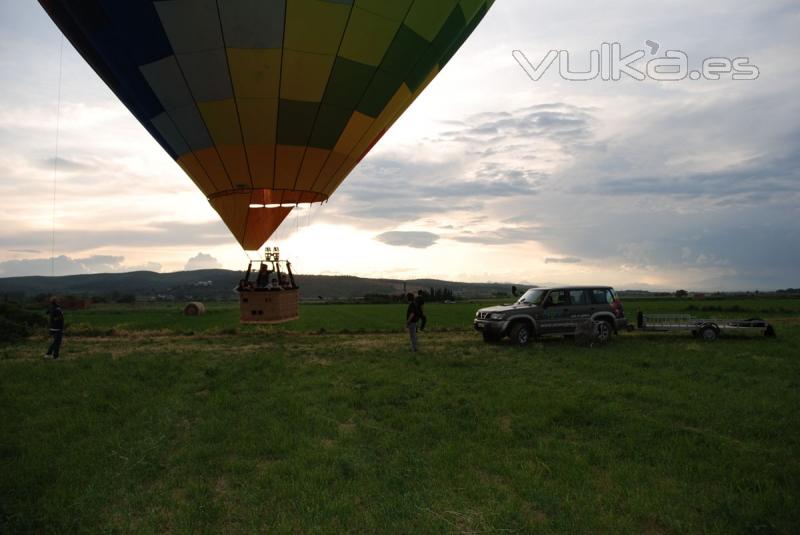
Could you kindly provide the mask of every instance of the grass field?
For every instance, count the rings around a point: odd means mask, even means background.
[[[433,331],[422,335],[420,354],[408,353],[400,324],[404,306],[304,305],[300,321],[278,327],[239,327],[231,305],[212,306],[204,318],[183,318],[178,305],[112,306],[69,314],[63,362],[42,362],[43,337],[0,349],[0,532],[200,532],[609,533],[798,533],[800,518],[800,300],[755,299],[718,302],[628,300],[625,310],[722,316],[767,317],[777,325],[778,339],[736,337],[703,344],[687,335],[624,334],[603,348],[580,348],[568,339],[545,339],[525,348],[483,344],[469,326],[477,304],[426,305]],[[689,306],[719,307],[713,311],[686,311]]]
[[[352,304],[330,305],[303,305],[300,320],[277,326],[239,326],[238,303],[207,303],[207,314],[198,318],[185,317],[180,313],[181,305],[173,303],[143,303],[132,305],[99,305],[88,310],[71,312],[69,319],[72,333],[82,335],[104,335],[145,331],[160,331],[164,333],[229,333],[235,329],[244,333],[313,332],[342,333],[383,333],[403,330],[402,319],[405,309],[404,305],[374,305]],[[684,313],[702,317],[751,317],[774,318],[800,317],[800,299],[754,298],[750,299],[723,299],[698,301],[671,299],[631,299],[625,301],[627,315],[633,319],[639,309],[647,313]],[[428,303],[425,308],[432,325],[441,330],[470,330],[473,317],[478,308],[500,303],[500,301],[475,301],[450,304]]]

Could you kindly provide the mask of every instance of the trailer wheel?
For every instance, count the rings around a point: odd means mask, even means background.
[[[718,337],[718,332],[716,328],[712,326],[708,325],[703,327],[700,331],[700,336],[703,341],[710,342],[715,341]]]

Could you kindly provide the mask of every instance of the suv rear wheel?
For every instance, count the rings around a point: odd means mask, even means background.
[[[604,320],[597,322],[597,338],[600,343],[605,343],[609,342],[613,333],[613,328],[609,321]]]
[[[533,335],[532,327],[526,322],[520,321],[512,326],[509,336],[511,340],[515,345],[524,346],[530,343]]]

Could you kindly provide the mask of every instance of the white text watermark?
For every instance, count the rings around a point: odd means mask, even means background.
[[[514,50],[512,55],[532,81],[539,81],[557,64],[558,75],[563,79],[570,81],[587,81],[599,79],[605,81],[619,81],[626,77],[639,81],[652,80],[656,81],[709,80],[720,80],[724,78],[735,80],[756,80],[760,75],[760,69],[750,62],[750,57],[709,57],[704,59],[699,68],[692,70],[688,53],[680,50],[665,50],[663,55],[657,56],[661,46],[653,41],[645,41],[650,54],[642,49],[625,54],[619,42],[602,43],[599,49],[590,50],[588,57],[588,67],[584,70],[578,70],[573,63],[571,53],[565,50],[551,50],[542,58],[536,58],[533,62],[522,50]]]

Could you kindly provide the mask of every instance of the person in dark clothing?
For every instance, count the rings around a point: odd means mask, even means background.
[[[270,281],[270,277],[271,271],[267,264],[262,264],[260,267],[259,272],[256,279],[256,288],[265,288],[269,285]]]
[[[50,308],[48,313],[49,317],[49,331],[53,340],[44,358],[49,359],[59,359],[60,348],[63,337],[64,323],[64,317],[63,312],[55,298],[51,298],[50,303]]]
[[[412,293],[408,293],[407,296],[408,305],[406,313],[406,327],[409,332],[412,352],[416,352],[418,350],[417,343],[417,323],[420,318],[420,312]]]
[[[417,306],[420,318],[419,331],[422,332],[424,331],[427,323],[427,318],[424,311],[424,306],[425,302],[424,297],[424,292],[421,290],[419,290],[416,297],[415,302]]]

